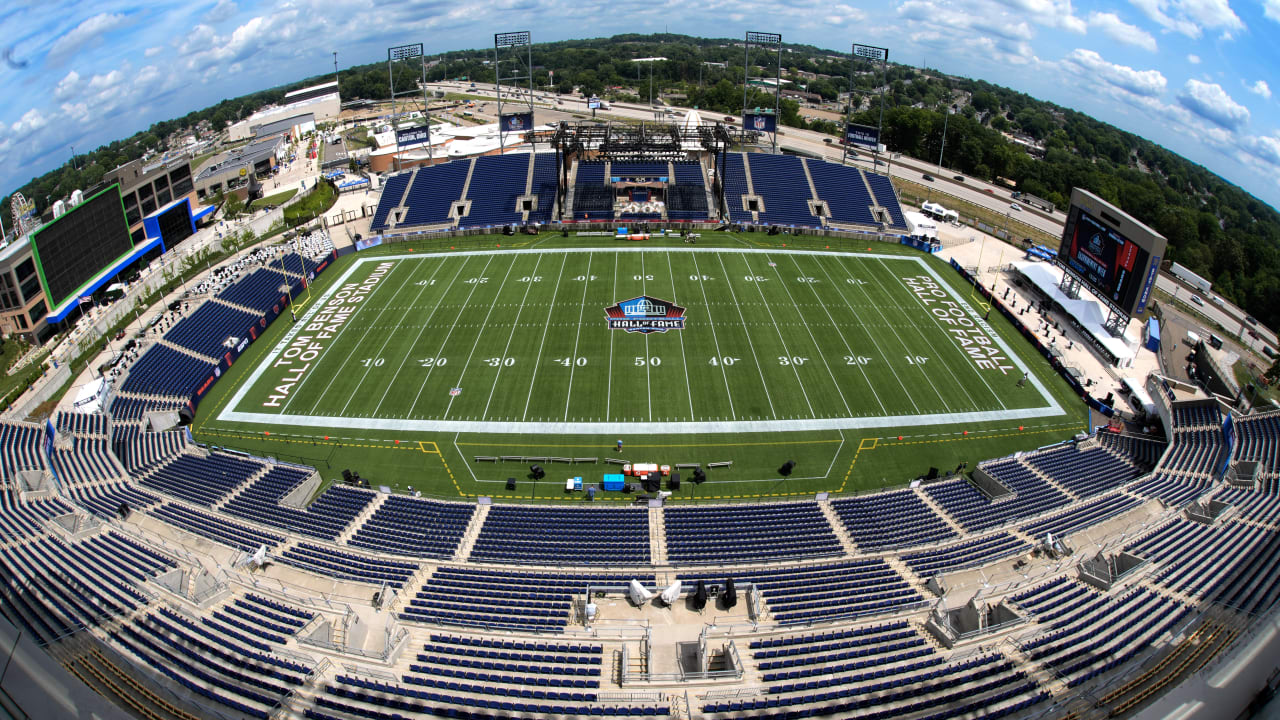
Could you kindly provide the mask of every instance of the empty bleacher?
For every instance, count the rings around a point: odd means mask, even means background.
[[[448,558],[453,556],[474,512],[474,506],[468,504],[450,503],[394,495],[387,498],[357,530],[348,541],[349,545],[382,552],[421,557]]]
[[[180,321],[164,335],[166,341],[186,348],[205,357],[216,359],[222,356],[227,350],[224,344],[229,337],[243,337],[252,323],[256,322],[259,318],[242,310],[219,303],[205,302],[190,315]]]
[[[957,537],[956,532],[915,494],[913,490],[903,490],[877,493],[833,501],[831,505],[859,550],[867,552],[944,542]]]
[[[453,161],[436,165],[419,167],[416,171],[404,203],[406,210],[400,226],[445,224],[450,222],[450,210],[460,197],[472,161]]]
[[[842,554],[843,550],[825,516],[815,503],[778,503],[763,505],[688,507],[672,507],[665,510],[665,528],[668,558],[674,565],[710,562],[760,562],[780,559],[822,557]]]
[[[378,205],[371,222],[371,231],[378,232],[384,230],[388,224],[388,217],[393,209],[399,206],[410,180],[413,176],[413,172],[403,172],[388,177],[385,181]]]
[[[470,556],[471,562],[591,565],[646,565],[650,560],[648,508],[545,508],[498,505],[490,508]]]
[[[290,530],[309,537],[334,540],[346,527],[374,498],[373,492],[339,485],[330,486],[304,509],[280,505],[280,501],[313,473],[313,469],[290,466],[275,466],[226,503],[222,509],[229,514],[281,529]]]
[[[808,202],[813,199],[801,157],[790,155],[754,153],[749,158],[751,176],[755,193],[764,198],[765,210],[759,214],[759,223],[774,225],[812,227],[820,226],[821,222],[810,210]]]
[[[829,214],[829,222],[866,225],[879,225],[870,209],[875,202],[868,191],[861,171],[856,168],[814,159],[806,159],[805,161],[820,199],[826,202]]]
[[[518,207],[517,198],[525,194],[530,157],[526,152],[494,156],[483,156],[475,158],[466,199],[472,200],[469,213],[459,221],[459,227],[488,227],[522,223],[523,216]]]
[[[875,173],[864,173],[872,192],[879,205],[885,209],[890,219],[889,226],[895,229],[906,230],[906,223],[896,193],[888,176]]]

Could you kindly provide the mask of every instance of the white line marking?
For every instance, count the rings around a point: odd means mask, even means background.
[[[682,356],[682,364],[686,385],[687,396],[689,401],[690,417],[690,421],[697,420],[693,407],[687,360],[683,338],[683,332],[678,333]],[[672,284],[672,302],[678,306],[675,276],[669,253],[667,251],[666,256],[668,264],[669,273]]]
[[[571,399],[574,374],[576,368],[583,315],[585,308],[585,301],[591,279],[590,268],[594,255],[588,256],[588,263],[586,272],[583,276],[583,294],[580,304],[580,309],[577,330],[576,329],[574,348],[570,369],[570,376],[566,399],[564,420],[567,422]]]
[[[504,361],[508,356],[512,340],[519,326],[519,321],[526,303],[528,295],[534,283],[532,278],[536,275],[543,255],[535,258],[535,266],[529,277],[529,282],[525,283],[525,289],[506,344],[501,355]],[[481,414],[482,418],[487,417],[493,396],[498,386],[500,377],[505,364],[500,360],[484,410]]]
[[[513,258],[498,288],[498,292],[491,303],[482,322],[470,352],[462,368],[457,381],[454,383],[454,387],[462,387],[462,381],[469,367],[480,339],[484,334],[484,329],[487,325],[488,320],[497,304],[497,300],[506,284],[515,263],[515,258]],[[441,419],[446,419],[453,403],[457,396],[451,394],[447,405]],[[498,366],[501,367],[501,359]]]
[[[793,358],[793,351],[788,347],[774,316],[771,309],[771,304],[765,297],[761,287],[762,283],[757,281],[753,283],[756,287],[759,295],[782,346],[784,354]],[[795,362],[788,361],[788,366],[792,369],[812,418],[817,416],[809,399],[805,386],[799,375]],[[754,275],[754,271],[748,262],[745,255],[738,254],[748,272]],[[853,414],[848,409],[846,402],[846,412]],[[766,255],[766,259],[770,258]]]
[[[555,306],[558,293],[568,255],[562,255],[562,263],[557,278],[552,300],[548,307],[547,317],[544,322],[544,328],[537,356],[535,358],[535,365],[525,406],[522,416],[522,420],[526,419],[539,367],[548,329],[550,325],[550,319]],[[571,359],[571,366],[574,360]]]
[[[772,404],[767,382],[765,380],[759,358],[754,349],[754,345],[739,303],[732,282],[729,278],[729,274],[723,260],[723,255],[717,255],[727,285],[731,294],[732,301],[738,312],[743,330],[756,365],[763,388],[770,405],[772,414],[777,418],[777,412]]]
[[[435,355],[437,357],[441,356],[453,331],[457,327],[458,321],[467,308],[471,298],[482,283],[476,282],[468,293],[467,297],[462,304],[457,315],[451,324]],[[434,363],[420,385],[409,411],[408,415],[412,416],[423,391],[427,385],[430,377],[436,367]],[[488,267],[492,260],[490,256],[477,277],[484,277]]]
[[[723,361],[724,356],[718,343],[718,338],[714,322],[711,315],[710,306],[706,293],[705,283],[700,281],[699,283],[704,301],[704,308],[707,313],[708,323],[712,333],[717,355],[717,365],[720,367],[725,384],[726,394],[729,404],[730,414],[736,419],[736,413],[733,408],[732,394],[727,379],[727,373],[724,368]],[[695,268],[695,272],[701,277],[701,273],[697,263],[696,256],[692,256]]]
[[[613,360],[614,342],[615,333],[610,332],[610,346],[607,383],[606,400],[606,408],[605,419],[609,420],[611,411],[611,392],[613,369],[612,364]],[[617,274],[618,270],[619,254],[615,251],[615,266],[613,276],[613,287],[611,297],[611,304],[617,301]]]

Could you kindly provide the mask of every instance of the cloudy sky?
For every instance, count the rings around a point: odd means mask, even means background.
[[[222,99],[332,70],[332,52],[337,49],[341,67],[384,59],[387,45],[424,41],[428,52],[492,46],[492,32],[529,29],[536,42],[666,30],[696,35],[741,37],[745,30],[780,32],[786,40],[846,51],[852,41],[890,47],[892,59],[998,83],[1082,111],[1161,144],[1205,166],[1275,206],[1280,206],[1280,94],[1280,0],[1119,0],[1106,4],[1082,0],[844,0],[703,0],[655,0],[645,3],[563,0],[271,0],[259,3],[232,0],[64,3],[57,0],[5,0],[0,13],[0,197],[68,159],[73,144],[80,152]]]

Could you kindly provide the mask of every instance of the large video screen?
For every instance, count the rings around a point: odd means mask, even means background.
[[[30,241],[38,263],[48,306],[52,310],[72,296],[96,274],[117,259],[131,251],[133,246],[125,216],[118,185],[112,185],[33,233]]]
[[[1073,206],[1068,215],[1063,242],[1059,250],[1059,259],[1101,297],[1126,313],[1131,312],[1142,289],[1149,265],[1150,253],[1106,223],[1094,217],[1079,206]]]

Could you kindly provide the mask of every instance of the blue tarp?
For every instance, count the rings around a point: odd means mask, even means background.
[[[1156,317],[1152,317],[1148,319],[1145,336],[1145,347],[1154,352],[1159,352],[1161,340],[1159,323]]]

